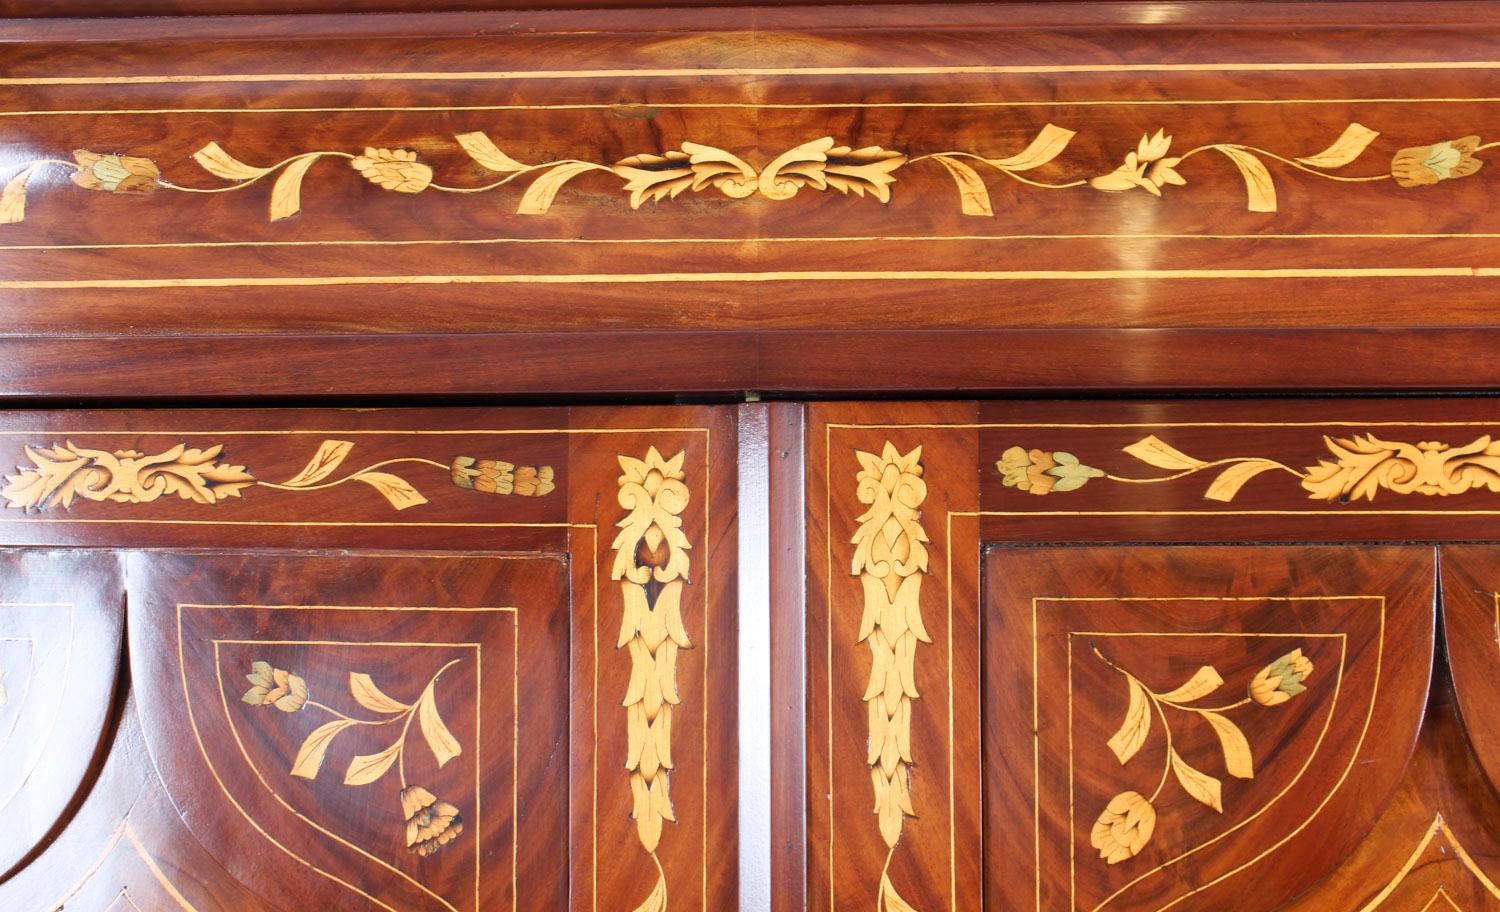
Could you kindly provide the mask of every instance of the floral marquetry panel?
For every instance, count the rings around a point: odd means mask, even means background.
[[[311,902],[332,907],[361,903],[392,909],[550,909],[566,901],[566,769],[569,647],[566,620],[566,564],[560,556],[508,557],[425,556],[219,557],[147,554],[132,558],[132,656],[146,738],[165,784],[195,835],[231,872],[272,903]]]
[[[1500,509],[1500,412],[1486,399],[1387,400],[1317,399],[1222,402],[991,402],[980,406],[981,491],[986,539],[1033,543],[1058,538],[1084,540],[1237,541],[1251,533],[1259,540],[1485,540],[1492,537],[1493,518]]]
[[[1368,832],[1401,778],[1414,743],[1427,693],[1434,623],[1433,551],[1423,548],[1219,548],[1166,549],[996,548],[985,559],[985,769],[1011,772],[986,776],[987,892],[996,908],[1273,910],[1323,877]]]
[[[715,407],[553,409],[30,412],[0,415],[0,531],[15,551],[0,554],[0,721],[17,734],[0,747],[0,782],[26,810],[0,839],[7,865],[26,858],[12,885],[0,874],[0,908],[43,908],[60,882],[79,884],[68,908],[129,901],[156,909],[160,895],[191,909],[321,908],[537,910],[642,908],[654,912],[720,909],[734,902],[737,868],[717,863],[736,846],[734,414]],[[121,624],[128,628],[128,670],[121,673]]]

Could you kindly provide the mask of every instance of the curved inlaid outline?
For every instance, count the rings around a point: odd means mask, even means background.
[[[286,645],[311,646],[470,648],[475,649],[476,679],[474,752],[475,756],[474,821],[476,838],[470,840],[474,848],[475,880],[475,910],[480,909],[480,878],[482,850],[477,834],[481,832],[480,802],[481,744],[479,732],[482,685],[482,643],[374,642],[298,640],[294,641],[214,639],[215,673],[225,717],[242,757],[265,789],[278,803],[304,823],[386,868],[424,891],[455,912],[453,904],[423,884],[379,857],[372,851],[340,836],[303,814],[276,790],[250,756],[234,720],[225,688],[220,652],[220,645]],[[518,771],[512,769],[513,795]],[[512,883],[513,908],[517,886]],[[518,671],[512,687],[518,689]]]
[[[26,644],[26,669],[18,697],[14,693],[14,689],[7,683],[7,689],[13,693],[7,702],[0,710],[13,709],[10,722],[0,740],[0,756],[4,753],[14,735],[31,689],[35,667],[35,659],[36,647],[34,637],[0,637],[0,643],[17,642]],[[0,811],[5,807],[10,799],[0,805]],[[29,778],[29,771],[22,778]]]
[[[55,608],[66,607],[68,611],[68,626],[66,652],[56,702],[39,749],[31,760],[11,791],[0,803],[0,810],[7,808],[22,791],[46,753],[47,746],[51,744],[60,717],[69,682],[77,627],[77,603],[25,603],[0,603],[0,608],[18,607],[35,608]],[[26,696],[29,697],[31,689],[31,670],[29,667]],[[32,668],[36,661],[36,648],[33,640],[31,655]],[[19,719],[20,711],[12,722],[11,733]],[[107,697],[112,698],[115,689],[111,685]],[[9,731],[6,736],[7,745],[11,736]],[[21,711],[26,710],[23,704]]]
[[[1095,906],[1092,912],[1098,912],[1133,886],[1235,833],[1269,811],[1292,791],[1319,756],[1337,709],[1347,662],[1347,633],[1276,632],[1272,633],[1230,633],[1220,632],[1200,633],[1068,631],[1069,669],[1069,687],[1068,691],[1070,812],[1069,836],[1070,856],[1070,886],[1075,890],[1069,904],[1076,909],[1076,886],[1072,878],[1077,829],[1071,797],[1073,790],[1071,652],[1073,636],[1126,637],[1217,637],[1226,636],[1265,639],[1338,639],[1340,643],[1339,665],[1323,724],[1313,745],[1294,777],[1262,806],[1231,827],[1130,880]],[[1232,876],[1260,859],[1262,855],[1212,882],[1201,885],[1160,909],[1165,909],[1219,881]],[[1295,835],[1318,814],[1316,810],[1289,835]],[[1358,753],[1358,746],[1349,758],[1351,766]],[[1071,601],[1075,599],[1043,599],[1033,601]],[[1370,706],[1374,705],[1375,695],[1372,690]],[[1215,601],[1220,599],[1210,597],[1200,600]],[[1264,854],[1279,848],[1279,843]],[[1145,597],[1138,601],[1152,601]]]
[[[1360,908],[1359,912],[1371,912],[1384,904],[1415,867],[1421,856],[1439,832],[1462,864],[1485,888],[1495,898],[1500,899],[1500,887],[1495,884],[1474,861],[1448,825],[1442,813],[1438,812],[1414,850],[1396,874],[1376,896]]]
[[[306,528],[543,528],[591,531],[592,541],[590,564],[593,583],[593,744],[591,748],[592,789],[591,860],[592,906],[598,911],[598,797],[599,563],[601,558],[597,523],[562,521],[549,522],[419,521],[195,520],[144,518],[115,519],[35,515],[16,516],[5,511],[0,512],[0,524],[15,523],[124,526],[143,525]],[[703,438],[702,512],[705,534],[712,534],[712,461],[714,446],[712,427],[688,424],[679,426],[542,428],[400,429],[279,429],[255,428],[231,430],[204,428],[181,430],[71,429],[0,430],[0,437],[76,435],[173,438],[197,434],[229,437],[362,436],[502,436],[587,435],[591,436],[701,434]],[[702,737],[703,765],[701,783],[705,812],[701,817],[699,861],[701,900],[707,906],[710,854],[708,850],[708,802],[712,744],[708,712],[714,670],[710,660],[713,624],[710,584],[703,587],[702,700]],[[712,548],[703,548],[703,579],[712,582]],[[489,555],[490,559],[532,559],[518,556]]]
[[[1419,912],[1429,912],[1437,903],[1440,899],[1446,903],[1455,912],[1464,912],[1451,897],[1447,892],[1445,886],[1440,885],[1438,889]]]
[[[96,859],[84,874],[63,896],[48,907],[49,912],[63,912],[69,902],[82,890],[105,863],[123,839],[128,839],[134,850],[161,886],[184,912],[199,912],[169,880],[136,834],[127,815],[119,824]]]
[[[286,855],[341,886],[363,897],[388,912],[403,912],[303,858],[277,840],[258,823],[237,800],[222,779],[209,756],[194,714],[187,682],[181,610],[185,607],[223,608],[234,607],[295,609],[301,607],[312,607],[325,610],[432,610],[420,608],[415,609],[387,606],[313,606],[203,605],[177,603],[176,608],[179,673],[188,720],[201,756],[227,800],[259,834]],[[457,911],[453,905],[404,873],[326,830],[293,809],[267,786],[272,793],[292,814],[328,836],[407,880],[450,910]],[[514,611],[514,608],[450,608],[449,610],[469,610]],[[222,697],[222,675],[218,681]]]
[[[1248,601],[1256,602],[1370,600],[1377,601],[1380,606],[1375,675],[1364,723],[1345,768],[1337,781],[1304,821],[1255,857],[1161,906],[1154,912],[1162,912],[1198,893],[1244,871],[1277,850],[1309,825],[1343,785],[1358,759],[1377,702],[1383,658],[1386,611],[1386,597],[1382,595],[1327,595],[1323,596],[1255,596],[1113,597],[1033,598],[1033,717],[1035,722],[1039,709],[1038,650],[1036,605],[1038,601],[1137,601],[1152,602],[1197,601],[1221,602]],[[1034,860],[1037,883],[1037,900],[1039,905],[1041,885],[1039,759],[1034,759],[1034,801],[1038,849]],[[1185,853],[1125,884],[1095,907],[1096,912],[1145,878],[1181,860],[1191,853]],[[1034,758],[1040,758],[1040,729],[1034,725],[1038,732],[1033,738]],[[1231,829],[1191,851],[1196,852],[1235,830]]]

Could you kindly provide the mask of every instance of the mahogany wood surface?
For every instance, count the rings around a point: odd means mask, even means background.
[[[1500,907],[1500,856],[1491,844],[1494,614],[1491,546],[1433,543],[1491,540],[1493,422],[1486,400],[1268,400],[1264,401],[835,403],[803,405],[806,567],[798,572],[807,588],[803,631],[780,635],[806,655],[805,751],[779,745],[778,761],[807,771],[805,854],[779,883],[778,908],[917,908],[980,908],[997,908],[1349,910]],[[1434,637],[1439,576],[1447,647]],[[899,814],[881,815],[893,789]]]
[[[1493,545],[1446,546],[1442,551],[1444,618],[1448,663],[1452,671],[1457,706],[1478,765],[1492,782],[1500,778],[1500,722],[1494,710],[1500,697],[1500,685],[1494,673],[1495,660],[1500,647],[1500,587],[1493,583],[1497,553]]]
[[[9,550],[0,554],[0,792],[10,823],[0,844],[0,869],[13,874],[53,833],[55,825],[91,786],[101,748],[114,715],[122,649],[123,588],[118,566],[107,554],[60,550],[46,553]]]
[[[0,48],[0,165],[8,191],[0,233],[0,392],[10,396],[105,397],[354,394],[551,394],[853,390],[1459,388],[1494,385],[1489,290],[1496,278],[1491,88],[1500,23],[1492,3],[1037,4],[746,8],[15,20]],[[898,368],[871,369],[878,352],[899,352]]]
[[[1156,548],[997,548],[986,557],[984,724],[986,902],[994,908],[1076,908],[1274,910],[1324,877],[1366,835],[1402,777],[1424,713],[1433,652],[1435,554],[1432,548]]]
[[[736,840],[735,415],[704,406],[452,410],[17,412],[5,414],[4,544],[26,546],[5,554],[4,599],[77,600],[79,665],[65,675],[49,654],[67,646],[66,627],[50,629],[36,688],[4,657],[9,711],[57,717],[58,691],[69,708],[49,741],[36,720],[15,727],[26,747],[0,754],[3,783],[25,781],[27,763],[48,763],[19,793],[29,813],[0,837],[4,859],[35,858],[0,887],[0,909],[130,908],[165,909],[159,894],[183,908],[722,909],[736,898]],[[100,773],[79,790],[108,718],[124,712]],[[132,640],[125,694],[112,701],[124,616]],[[37,622],[7,605],[6,634]]]
[[[808,676],[805,618],[808,579],[803,574],[784,570],[806,565],[805,518],[808,514],[805,481],[807,455],[804,436],[805,408],[798,403],[774,403],[766,406],[771,502],[769,521],[771,567],[766,568],[770,578],[772,641],[770,696],[771,710],[772,806],[768,809],[771,821],[773,882],[771,899],[774,912],[801,912],[807,908],[806,878],[807,856],[806,829],[808,802],[807,772],[801,758],[807,735],[806,719],[802,711],[807,699]]]
[[[1449,680],[1441,673],[1436,677],[1421,736],[1404,780],[1365,842],[1334,873],[1286,909],[1290,912],[1310,912],[1332,908],[1367,910],[1432,909],[1492,910],[1500,907],[1494,885],[1500,854],[1492,822],[1499,811],[1492,782],[1480,770],[1465,742]]]

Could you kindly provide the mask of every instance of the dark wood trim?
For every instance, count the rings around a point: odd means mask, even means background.
[[[806,563],[805,438],[805,406],[779,402],[769,407],[770,520],[772,652],[770,694],[772,713],[772,899],[771,912],[801,912],[807,908],[807,790],[805,753],[806,737],[806,578],[800,570]]]

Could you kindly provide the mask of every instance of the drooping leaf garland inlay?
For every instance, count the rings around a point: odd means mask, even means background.
[[[683,468],[686,450],[666,460],[653,445],[642,459],[619,454],[618,503],[628,512],[617,524],[611,578],[620,584],[623,606],[616,648],[628,648],[632,673],[622,703],[626,711],[627,745],[625,764],[632,792],[632,814],[640,842],[656,867],[655,886],[634,912],[664,912],[668,907],[667,878],[656,852],[666,823],[677,822],[669,791],[673,762],[671,737],[673,709],[681,703],[676,672],[678,650],[692,648],[683,620],[682,595],[690,577],[690,544],[680,518],[690,498]]]
[[[355,445],[352,441],[324,440],[304,468],[282,483],[258,480],[243,466],[223,462],[223,444],[201,449],[182,444],[149,456],[137,450],[105,450],[82,447],[71,442],[24,448],[33,465],[20,467],[16,475],[7,475],[0,493],[9,508],[41,511],[58,507],[70,510],[77,500],[135,504],[150,503],[170,494],[205,506],[240,497],[245,489],[255,486],[284,491],[318,491],[357,481],[374,489],[398,511],[428,503],[427,498],[403,477],[384,470],[393,465],[412,464],[435,467],[448,473],[454,486],[478,492],[531,497],[549,495],[556,487],[552,466],[519,466],[499,459],[456,456],[450,464],[415,456],[387,459],[339,477],[333,477]]]
[[[1122,484],[1161,484],[1213,469],[1220,470],[1203,495],[1205,499],[1230,503],[1247,482],[1266,472],[1284,472],[1297,477],[1310,499],[1346,503],[1364,499],[1372,502],[1380,490],[1402,495],[1450,496],[1481,490],[1500,493],[1500,443],[1487,434],[1459,447],[1431,440],[1414,443],[1383,440],[1369,433],[1345,438],[1323,437],[1330,456],[1303,470],[1264,457],[1236,457],[1207,461],[1188,455],[1152,434],[1124,448],[1125,454],[1170,474],[1153,477],[1119,476],[1085,464],[1072,453],[1011,446],[995,464],[1005,486],[1038,496],[1078,490],[1095,477]]]
[[[342,779],[344,786],[369,786],[384,778],[393,767],[397,770],[398,790],[396,796],[404,825],[404,843],[409,852],[425,857],[432,854],[462,835],[464,826],[461,811],[422,786],[408,782],[406,771],[406,748],[414,720],[439,769],[462,753],[462,746],[444,722],[437,705],[436,686],[441,675],[460,661],[454,659],[436,670],[414,703],[401,702],[383,692],[368,673],[349,673],[350,694],[361,707],[381,718],[360,719],[312,699],[305,678],[257,659],[245,677],[251,686],[242,696],[242,702],[255,707],[270,706],[290,715],[310,708],[334,717],[307,734],[290,766],[290,775],[316,781],[330,748],[341,733],[356,727],[399,727],[392,743],[376,753],[352,757]]]
[[[1249,211],[1278,212],[1275,181],[1267,164],[1346,184],[1392,181],[1400,188],[1425,187],[1478,173],[1486,160],[1479,154],[1500,145],[1472,135],[1399,149],[1380,172],[1360,175],[1334,174],[1359,159],[1380,132],[1351,122],[1329,146],[1316,153],[1292,157],[1241,142],[1213,142],[1171,155],[1174,137],[1162,129],[1146,133],[1111,171],[1105,163],[1083,167],[1082,175],[1064,180],[1043,180],[1027,174],[1060,158],[1076,132],[1048,123],[1022,151],[996,157],[975,151],[901,152],[876,145],[854,148],[828,136],[796,144],[760,167],[722,148],[686,140],[676,149],[637,153],[609,164],[583,159],[558,159],[530,164],[511,157],[482,130],[453,136],[454,142],[478,165],[498,178],[469,186],[439,182],[432,167],[410,149],[368,146],[358,153],[334,149],[303,151],[266,165],[246,164],[212,140],[191,155],[200,168],[229,184],[204,187],[165,178],[152,158],[75,149],[73,159],[45,158],[19,163],[0,173],[10,175],[0,194],[0,224],[23,222],[30,180],[45,168],[70,168],[72,182],[83,189],[125,195],[146,195],[161,190],[195,193],[231,193],[271,181],[266,211],[271,222],[289,218],[302,210],[301,188],[311,169],[322,160],[341,161],[370,184],[391,193],[487,193],[526,183],[515,209],[521,215],[545,215],[568,183],[593,172],[610,174],[620,181],[631,208],[713,188],[729,199],[789,200],[806,188],[889,201],[898,169],[933,161],[953,180],[964,215],[993,217],[996,213],[981,168],[1039,190],[1089,189],[1112,193],[1139,190],[1161,198],[1166,188],[1189,184],[1181,169],[1189,160],[1210,153],[1232,164],[1244,184]]]
[[[1095,648],[1094,655],[1125,678],[1129,702],[1121,726],[1106,743],[1123,768],[1142,750],[1152,730],[1153,718],[1159,719],[1164,739],[1162,772],[1154,791],[1147,797],[1134,790],[1124,790],[1113,797],[1098,816],[1090,832],[1090,843],[1109,866],[1137,856],[1153,837],[1157,821],[1155,803],[1172,777],[1190,797],[1222,814],[1224,810],[1221,779],[1190,764],[1174,746],[1171,716],[1195,718],[1212,729],[1220,744],[1226,774],[1241,779],[1254,779],[1254,759],[1248,739],[1228,714],[1247,706],[1276,707],[1304,692],[1314,666],[1298,647],[1262,668],[1248,683],[1245,697],[1226,704],[1207,707],[1192,705],[1218,691],[1225,681],[1212,665],[1201,666],[1190,678],[1169,692],[1157,693]]]
[[[917,816],[910,794],[910,768],[915,762],[910,729],[915,700],[919,698],[915,677],[917,644],[932,642],[923,622],[920,601],[921,584],[928,570],[927,535],[920,522],[920,508],[927,494],[919,445],[904,455],[888,440],[879,454],[855,451],[860,467],[857,477],[857,498],[868,507],[857,519],[859,526],[851,540],[855,547],[850,572],[862,582],[863,602],[857,641],[868,645],[871,653],[871,671],[861,697],[868,710],[868,736],[865,753],[874,792],[874,812],[888,852],[881,875],[876,910],[908,912],[913,909],[900,895],[889,877],[889,867],[907,818]]]

